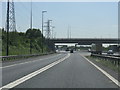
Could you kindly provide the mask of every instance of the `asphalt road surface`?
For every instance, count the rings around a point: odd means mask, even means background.
[[[45,71],[33,77],[14,87],[15,88],[117,88],[119,87],[115,84],[107,77],[91,64],[84,58],[80,55],[83,55],[83,53],[76,52],[74,53],[70,53],[70,56],[66,59],[53,67],[52,67]],[[18,62],[7,62],[3,63],[2,74],[3,81],[2,79],[3,86],[4,86],[10,83],[27,75],[45,66],[62,58],[66,56],[67,56],[68,53],[63,52],[59,54],[55,54],[42,57],[38,57],[35,59],[33,58],[29,60],[29,59],[25,61],[25,60]]]

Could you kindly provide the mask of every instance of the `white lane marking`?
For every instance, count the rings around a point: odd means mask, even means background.
[[[0,67],[1,68],[6,68],[14,66],[19,65],[30,63],[43,60],[45,59],[49,59],[57,56],[53,56],[53,57],[46,58],[37,60],[24,62],[22,63],[15,64],[2,67]],[[62,55],[60,54],[56,55],[58,56]]]
[[[27,75],[21,78],[6,85],[0,88],[0,90],[6,88],[12,88],[28,80],[29,79],[30,79],[39,74],[49,69],[54,66],[67,59],[70,55],[71,54],[67,54],[67,56],[65,56],[65,57],[58,60],[40,69],[36,71],[34,71],[34,72]]]
[[[82,55],[81,56],[85,59],[95,67],[100,71],[111,80],[113,81],[111,82],[113,82],[118,86],[120,87],[120,82],[113,77],[105,71],[92,62],[88,59]]]

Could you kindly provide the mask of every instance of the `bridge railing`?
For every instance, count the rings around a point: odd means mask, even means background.
[[[114,56],[101,55],[95,54],[91,54],[92,57],[96,57],[100,59],[100,60],[104,60],[109,61],[115,65],[118,65],[116,66],[120,65],[120,57]]]

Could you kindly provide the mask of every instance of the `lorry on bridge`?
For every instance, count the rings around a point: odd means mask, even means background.
[[[93,43],[91,47],[91,54],[102,54],[102,44],[100,43],[95,44]]]

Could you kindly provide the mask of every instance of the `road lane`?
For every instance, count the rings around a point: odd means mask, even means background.
[[[56,54],[51,54],[47,55],[39,56],[28,58],[24,58],[26,59],[22,58],[24,59],[13,60],[7,61],[2,61],[2,67],[4,67],[16,64],[23,63],[27,62],[32,61],[43,59],[53,57],[60,54],[61,53],[54,53]]]
[[[43,59],[38,58],[37,60],[30,62],[26,63],[26,62],[22,64],[20,63],[16,64],[18,63],[13,64],[13,66],[9,65],[11,67],[3,66],[6,68],[2,68],[2,74],[3,78],[2,76],[2,82],[3,86],[7,84],[20,78],[24,76],[37,70],[45,66],[46,65],[47,65],[59,59],[64,57],[65,55],[66,57],[66,53],[65,53],[58,55],[56,54],[55,56],[51,56],[46,58],[41,58]]]
[[[44,72],[21,84],[15,87],[16,88],[118,88],[118,86],[116,85],[102,73],[97,69],[81,56],[80,55],[80,54],[76,52],[76,53],[71,54],[71,56],[67,59],[59,64],[48,70]]]

